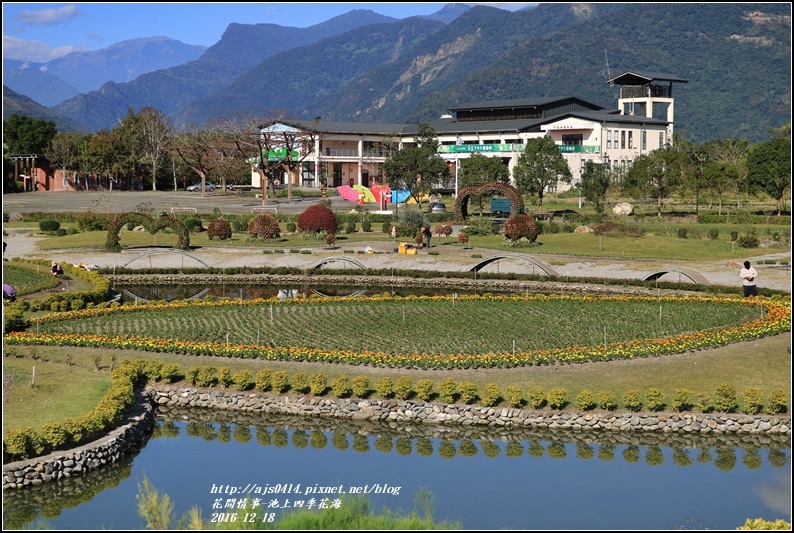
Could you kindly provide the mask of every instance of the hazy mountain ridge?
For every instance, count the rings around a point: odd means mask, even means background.
[[[128,83],[106,83],[100,90],[77,96],[52,109],[94,130],[113,126],[131,108],[155,107],[182,123],[201,123],[211,117],[248,110],[259,113],[279,108],[296,117],[369,122],[417,122],[437,118],[452,106],[483,100],[572,95],[613,110],[617,103],[617,90],[605,81],[627,70],[666,73],[687,79],[690,83],[674,84],[676,131],[685,131],[693,141],[740,136],[752,141],[768,139],[768,129],[791,122],[791,4],[586,4],[541,4],[531,9],[512,12],[491,7],[450,4],[434,15],[398,20],[361,9],[305,29],[259,24],[231,24],[220,40],[195,61],[143,75]],[[433,28],[428,22],[439,18],[444,21]]]
[[[345,14],[308,28],[291,28],[270,24],[230,24],[219,42],[212,46],[198,59],[175,67],[145,74],[128,83],[120,84],[111,82],[104,85],[100,90],[77,96],[54,107],[55,112],[80,120],[93,130],[112,127],[130,108],[138,110],[148,106],[156,108],[168,115],[172,115],[191,102],[205,97],[226,86],[238,76],[272,55],[313,42],[356,26],[367,25],[374,21],[395,20],[373,12],[357,10],[356,14]]]
[[[46,120],[54,122],[58,131],[67,132],[72,132],[87,131],[86,127],[56,113],[36,102],[27,96],[17,93],[5,85],[3,87],[3,121],[7,120],[14,114],[27,117]]]

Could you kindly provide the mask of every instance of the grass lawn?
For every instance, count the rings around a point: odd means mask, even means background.
[[[4,354],[3,369],[4,383],[3,424],[4,430],[25,426],[30,426],[38,430],[44,422],[57,421],[81,415],[93,409],[109,388],[111,383],[109,371],[93,371],[93,362],[89,367],[87,358],[83,358],[82,363],[67,367],[64,356],[57,363],[52,361],[44,362],[45,350],[33,350],[40,358],[36,360],[29,358],[32,352],[26,349],[27,358],[8,357],[8,347]],[[35,366],[35,380],[33,372]]]
[[[624,390],[635,389],[643,393],[652,386],[664,391],[668,404],[677,388],[685,388],[695,392],[713,392],[721,382],[731,383],[741,401],[744,388],[759,387],[765,399],[773,388],[791,391],[790,335],[780,335],[716,349],[663,357],[578,365],[522,367],[507,369],[450,370],[445,371],[390,369],[317,363],[271,362],[120,350],[113,352],[119,362],[123,358],[161,361],[178,364],[183,372],[191,367],[228,366],[232,373],[245,369],[254,374],[261,368],[286,371],[290,376],[298,372],[327,374],[329,383],[340,375],[369,377],[371,385],[378,378],[408,376],[415,382],[420,379],[430,379],[437,382],[446,377],[476,383],[481,392],[486,383],[496,383],[502,391],[508,386],[517,386],[525,390],[538,385],[545,391],[558,387],[566,388],[570,403],[582,389],[615,391],[619,406]],[[83,348],[14,346],[12,350],[25,358],[4,357],[4,373],[15,379],[4,400],[4,428],[29,425],[36,427],[49,420],[59,420],[87,412],[94,407],[110,384],[110,353],[106,350]],[[31,368],[36,364],[36,387],[30,388]],[[72,358],[74,366],[66,366],[67,355]],[[38,354],[39,360],[30,360],[30,353]],[[98,356],[101,371],[95,371]]]
[[[750,258],[771,253],[790,252],[791,248],[783,241],[764,248],[742,249],[730,241],[729,232],[721,232],[719,239],[697,238],[678,238],[674,230],[658,227],[655,234],[650,228],[644,236],[635,237],[598,236],[594,234],[550,233],[540,235],[536,241],[541,245],[524,248],[513,248],[504,246],[504,239],[501,235],[471,236],[470,244],[475,248],[512,251],[540,255],[547,254],[560,255],[694,261],[734,259],[741,249],[741,255]],[[206,232],[190,234],[190,243],[192,247],[215,246],[273,248],[316,248],[326,246],[323,241],[306,240],[297,235],[289,235],[283,226],[281,239],[276,242],[248,241],[246,234],[235,233],[229,240],[209,240]],[[60,237],[47,237],[37,243],[41,250],[88,248],[104,249],[107,232],[88,232]],[[175,246],[177,241],[176,234],[160,232],[154,235],[148,233],[123,230],[120,234],[122,246]],[[338,235],[336,246],[342,246],[353,243],[378,241],[391,242],[391,237],[373,226],[373,231]],[[449,246],[460,247],[454,237],[449,239]],[[697,228],[706,233],[709,229],[705,226]]]

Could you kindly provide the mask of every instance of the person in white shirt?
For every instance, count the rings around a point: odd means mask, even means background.
[[[758,295],[757,287],[754,279],[758,276],[756,269],[752,267],[750,261],[745,261],[740,272],[740,277],[742,280],[745,297]]]

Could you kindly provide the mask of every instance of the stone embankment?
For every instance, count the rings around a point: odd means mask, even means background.
[[[511,408],[440,404],[401,400],[383,400],[344,398],[322,398],[306,396],[274,395],[193,388],[159,386],[149,390],[155,402],[162,406],[194,407],[316,417],[326,417],[356,420],[387,421],[435,424],[451,424],[514,428],[526,428],[644,432],[694,432],[706,434],[774,434],[791,435],[791,416],[685,413],[584,413],[549,411],[534,411]]]
[[[146,391],[141,391],[134,412],[123,424],[100,439],[74,449],[56,452],[49,455],[3,465],[3,489],[16,489],[60,479],[79,476],[88,471],[97,469],[117,462],[128,455],[141,449],[151,435],[155,422],[154,405],[150,396]]]
[[[635,434],[720,436],[779,437],[789,440],[791,433],[791,416],[683,413],[639,413],[533,411],[511,408],[452,405],[414,401],[343,398],[323,398],[295,395],[279,395],[160,385],[155,385],[141,392],[136,410],[124,424],[101,439],[75,449],[3,465],[3,489],[15,489],[80,475],[87,471],[117,462],[123,457],[138,451],[146,442],[154,428],[155,410],[158,406],[167,411],[177,409],[202,408],[218,412],[299,416],[308,419],[335,419],[360,423],[418,424],[424,427],[474,429],[492,431],[497,434],[522,430],[590,432],[599,430],[614,434]]]

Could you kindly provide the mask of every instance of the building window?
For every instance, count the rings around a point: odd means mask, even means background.
[[[621,130],[621,149],[625,149],[626,147],[626,132],[625,130]]]
[[[646,149],[647,151],[647,132],[646,130],[642,130],[641,135],[641,150],[645,151]]]
[[[628,148],[631,149],[633,148],[633,131],[628,131]]]
[[[612,147],[612,134],[611,130],[607,130],[607,134],[606,147],[607,149],[611,149]]]
[[[583,134],[562,134],[562,144],[567,145],[582,145],[583,139]]]
[[[663,142],[663,132],[659,132],[659,135],[658,148],[662,148],[664,143]]]

